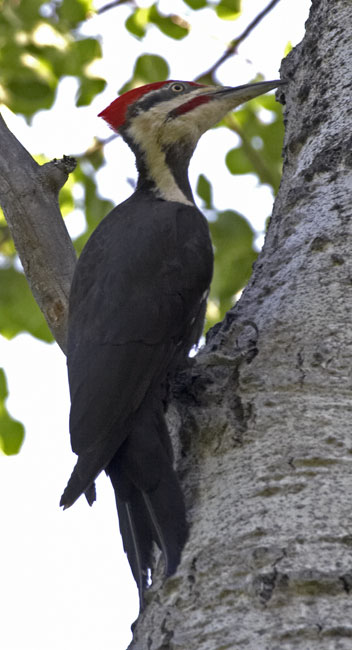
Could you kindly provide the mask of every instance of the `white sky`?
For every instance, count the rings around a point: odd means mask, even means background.
[[[0,456],[1,535],[0,649],[8,650],[124,650],[131,639],[130,626],[138,612],[137,593],[121,545],[112,489],[104,475],[100,477],[97,484],[98,500],[90,509],[83,498],[64,514],[58,507],[59,498],[75,463],[69,444],[68,427],[69,406],[65,359],[58,346],[41,343],[27,335],[20,335],[10,342],[0,337],[0,363],[6,370],[10,392],[8,407],[12,414],[26,425],[26,439],[20,454],[15,457]],[[131,76],[134,59],[140,53],[158,53],[170,61],[170,78],[191,79],[208,68],[223,52],[228,41],[239,34],[269,1],[245,0],[242,18],[235,22],[215,21],[213,13],[202,9],[190,21],[195,25],[191,35],[181,42],[173,42],[153,27],[144,41],[126,37],[123,25],[129,12],[127,5],[91,19],[84,27],[85,34],[102,36],[104,59],[99,65],[99,72],[108,79],[108,89],[87,108],[77,109],[74,104],[75,82],[68,78],[62,83],[54,109],[37,115],[30,129],[21,119],[3,111],[9,126],[32,153],[43,152],[50,157],[80,153],[89,146],[94,135],[105,137],[111,132],[95,115],[116,96],[117,89]],[[219,81],[229,86],[245,83],[261,71],[267,79],[277,79],[279,66],[287,41],[295,44],[301,40],[310,4],[309,0],[282,0],[279,4],[240,47],[239,55],[224,63],[218,74]],[[225,166],[224,153],[235,141],[235,136],[221,128],[203,137],[192,162],[191,178],[194,182],[202,171],[213,183],[215,205],[220,209],[233,208],[251,217],[256,228],[260,231],[271,210],[272,197],[269,188],[259,186],[251,175],[238,179],[230,175]],[[100,192],[118,204],[132,192],[126,178],[135,177],[133,157],[118,138],[106,148],[107,165],[99,175]],[[162,7],[165,13],[179,13],[187,19],[189,12],[182,1],[163,0]],[[71,234],[79,232],[83,220],[76,214],[68,219]],[[103,6],[106,0],[100,0],[95,6]]]

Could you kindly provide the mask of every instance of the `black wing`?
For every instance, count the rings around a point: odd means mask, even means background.
[[[92,235],[80,257],[71,289],[68,348],[68,367],[71,397],[70,425],[72,448],[80,456],[71,482],[71,495],[62,502],[67,507],[84,491],[88,489],[96,477],[107,465],[125,439],[128,432],[124,424],[132,413],[136,411],[149,391],[161,382],[174,358],[181,351],[185,355],[199,336],[199,320],[212,272],[212,254],[207,225],[204,218],[196,208],[160,201],[140,202],[136,193],[132,198],[111,212]]]

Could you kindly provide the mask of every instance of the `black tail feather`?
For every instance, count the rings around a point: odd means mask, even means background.
[[[161,443],[160,431],[143,431],[143,435],[148,437],[148,450],[152,450],[153,459],[147,452],[145,442],[141,445],[139,433],[136,428],[109,464],[107,471],[114,488],[121,532],[124,548],[139,590],[141,605],[143,607],[143,594],[148,582],[148,571],[151,567],[153,541],[157,544],[163,553],[166,576],[170,576],[176,571],[188,533],[183,495],[169,453]]]
[[[151,563],[151,557],[153,541],[151,526],[145,512],[144,503],[138,490],[132,488],[129,502],[122,501],[117,492],[114,471],[110,472],[110,478],[114,488],[120,528],[124,548],[135,580],[138,588],[141,606],[143,609],[143,594],[148,582],[148,569]]]
[[[162,401],[158,395],[150,395],[125,424],[125,441],[114,454],[114,436],[112,435],[104,450],[91,450],[79,456],[67,486],[61,498],[60,505],[69,508],[83,492],[91,506],[95,499],[95,490],[94,479],[104,467],[111,480],[114,489],[123,544],[139,591],[141,606],[143,608],[143,593],[148,585],[149,572],[152,564],[153,542],[157,544],[162,552],[165,564],[165,575],[170,576],[176,571],[188,533],[183,495],[175,472],[173,468],[172,447],[164,416]],[[102,464],[105,457],[111,458],[107,466]]]
[[[148,514],[154,530],[154,539],[162,551],[164,557],[165,567],[165,575],[170,576],[175,572],[180,561],[181,553],[187,538],[188,530],[183,496],[175,473],[172,467],[165,466],[164,470],[157,488],[148,492],[143,492],[143,497]]]
[[[94,505],[93,504],[96,500],[96,491],[95,482],[93,482],[90,486],[85,492],[86,499],[89,505],[90,506]]]
[[[61,497],[59,506],[63,506],[64,510],[70,507],[77,499],[83,492],[86,497],[88,503],[91,507],[96,500],[96,496],[95,481],[91,482],[89,486],[81,480],[77,471],[77,465],[73,471],[70,478],[68,483]]]

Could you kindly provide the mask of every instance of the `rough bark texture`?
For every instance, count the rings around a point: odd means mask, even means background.
[[[179,468],[187,498],[191,532],[178,573],[162,584],[162,565],[147,596],[147,607],[136,624],[131,650],[221,650],[239,648],[254,650],[330,650],[352,648],[352,577],[351,374],[352,354],[351,331],[352,282],[351,242],[352,234],[352,112],[351,108],[352,70],[352,5],[350,0],[314,0],[304,40],[283,62],[282,76],[290,81],[287,89],[285,155],[283,180],[261,256],[255,266],[253,276],[238,305],[217,330],[212,332],[199,362],[177,387],[177,411],[173,407],[171,420],[175,430],[180,429]]]
[[[0,115],[0,203],[2,207],[29,284],[54,336],[62,349],[65,351],[69,292],[76,261],[76,255],[60,211],[58,201],[58,192],[68,178],[68,173],[74,169],[75,164],[72,158],[55,161],[39,166],[9,130]]]

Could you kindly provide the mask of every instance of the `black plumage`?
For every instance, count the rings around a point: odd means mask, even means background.
[[[139,176],[136,192],[107,216],[89,239],[78,262],[72,285],[69,310],[68,367],[71,398],[70,428],[72,448],[79,458],[60,502],[67,509],[83,492],[91,505],[95,499],[95,478],[105,469],[114,488],[124,546],[143,601],[154,540],[163,552],[166,574],[170,575],[176,570],[187,535],[187,527],[183,495],[173,465],[172,447],[165,421],[164,406],[168,380],[176,368],[184,364],[193,345],[197,343],[202,331],[208,292],[212,274],[213,256],[207,222],[194,203],[188,176],[188,164],[200,136],[237,105],[280,85],[279,81],[264,82],[232,88],[205,86],[191,82],[168,81],[157,82],[133,89],[116,99],[100,114],[127,142],[135,154]]]
[[[79,259],[72,284],[69,313],[68,352],[67,357],[71,399],[70,425],[72,449],[78,456],[78,461],[61,499],[61,505],[68,508],[84,491],[90,504],[95,499],[94,480],[104,468],[108,473],[115,491],[121,531],[126,552],[141,595],[146,584],[153,540],[162,548],[168,575],[175,571],[187,534],[187,527],[182,493],[173,466],[172,449],[165,421],[163,401],[168,376],[187,359],[190,348],[198,341],[203,326],[207,293],[211,279],[213,254],[206,220],[196,207],[157,198],[153,191],[137,190],[130,198],[112,211],[102,222],[90,238]]]

